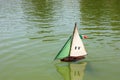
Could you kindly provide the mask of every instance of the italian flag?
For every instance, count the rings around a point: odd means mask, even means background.
[[[89,37],[86,35],[80,35],[80,38],[83,39],[87,39]]]

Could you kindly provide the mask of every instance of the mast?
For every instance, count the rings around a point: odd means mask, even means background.
[[[70,53],[72,48],[73,38],[75,31],[76,26],[77,28],[77,23],[75,21],[75,24],[72,36],[71,35],[72,40],[71,41],[69,53],[69,57],[70,57]]]

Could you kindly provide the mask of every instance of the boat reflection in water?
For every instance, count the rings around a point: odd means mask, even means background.
[[[64,64],[60,63],[62,64],[57,64],[56,66],[57,70],[64,78],[64,80],[83,80],[85,68],[87,63],[85,62],[81,62],[83,63],[72,63]]]

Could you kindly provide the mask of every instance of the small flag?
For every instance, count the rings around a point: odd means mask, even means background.
[[[80,38],[83,39],[87,39],[89,37],[86,35],[80,35]]]

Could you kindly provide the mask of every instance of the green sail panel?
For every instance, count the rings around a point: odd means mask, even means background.
[[[71,43],[71,37],[70,37],[65,44],[58,54],[55,58],[56,59],[61,59],[69,56],[70,47]]]

